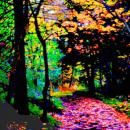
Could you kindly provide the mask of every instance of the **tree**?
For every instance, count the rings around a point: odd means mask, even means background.
[[[110,1],[112,0],[107,1],[107,4],[111,4],[111,6],[104,5],[104,3],[95,0],[87,1],[88,0],[80,1],[74,0],[68,1],[66,0],[66,4],[70,9],[70,14],[67,18],[69,19],[64,20],[65,26],[68,31],[68,34],[74,33],[73,34],[74,39],[70,41],[69,41],[68,45],[73,51],[73,48],[77,48],[77,45],[81,46],[80,49],[76,49],[79,50],[81,54],[82,52],[81,50],[87,50],[83,52],[85,52],[89,50],[89,53],[86,53],[86,58],[90,56],[90,61],[92,62],[93,60],[94,67],[94,71],[92,72],[97,71],[95,69],[100,69],[95,65],[99,62],[101,63],[100,68],[102,67],[102,69],[107,79],[106,83],[106,87],[109,92],[110,86],[114,86],[115,83],[114,83],[116,79],[114,78],[116,74],[115,71],[116,65],[115,65],[117,58],[122,52],[118,45],[121,42],[116,38],[121,36],[120,32],[122,31],[123,33],[124,25],[128,25],[129,19],[129,10],[125,8],[125,7],[126,3],[122,1],[121,3],[116,1]],[[125,33],[124,38],[121,39],[127,39],[128,33]],[[120,15],[122,15],[123,23],[119,17]],[[126,41],[122,44],[123,47],[123,44],[127,44],[128,40],[124,40]],[[115,6],[115,9],[113,8],[116,2],[119,6]],[[86,67],[86,71],[91,70]],[[128,26],[126,26],[128,31],[129,33],[129,29]],[[83,42],[81,43],[78,41],[82,40]],[[94,48],[97,46],[97,47],[96,51]],[[75,40],[77,36],[78,36],[77,40]],[[73,46],[69,45],[73,43]],[[105,58],[109,60],[107,62]],[[106,69],[108,73],[105,73]],[[126,9],[124,11],[123,8],[124,8]],[[79,33],[79,32],[83,32],[84,33]],[[65,40],[63,44],[65,44]],[[89,66],[91,66],[90,64],[89,62]],[[93,82],[89,82],[90,84]],[[129,5],[126,6],[127,8]],[[107,52],[110,51],[111,53]],[[89,76],[89,71],[88,74]]]
[[[54,39],[55,41],[54,36],[56,33],[55,28],[53,31],[49,28],[51,28],[55,25],[57,24],[53,23],[43,23],[45,22],[44,19],[42,12],[41,14],[41,9],[45,10],[42,8],[45,6],[42,6],[44,1],[43,0],[39,1],[37,6],[33,8],[33,3],[32,5],[30,1],[30,8],[33,16],[32,18],[32,22],[30,19],[30,25],[31,25],[31,21],[33,26],[31,26],[34,29],[32,33],[36,34],[38,39],[38,44],[40,40],[40,42],[42,46],[43,55],[44,61],[44,65],[41,66],[46,68],[44,72],[44,68],[41,68],[45,74],[45,87],[44,85],[42,93],[43,97],[43,114],[41,118],[42,121],[45,122],[46,122],[47,118],[47,109],[49,104],[48,99],[50,95],[48,94],[49,92],[50,80],[49,73],[49,69],[53,69],[54,68],[49,68],[48,65],[48,56],[51,55],[47,53],[49,53],[49,50],[47,50],[47,43],[51,42],[51,39],[53,44],[55,43],[54,41]],[[53,60],[56,58],[54,56]],[[51,61],[52,64],[54,62],[52,61]],[[53,45],[52,45],[53,47],[55,46]],[[35,3],[34,4],[35,6]]]
[[[33,14],[35,27],[37,35],[37,36],[43,47],[43,53],[45,68],[45,85],[42,93],[43,95],[43,114],[41,118],[42,121],[45,122],[47,121],[47,95],[48,97],[47,93],[49,86],[50,82],[49,81],[49,74],[48,70],[49,72],[48,65],[47,51],[46,48],[46,39],[43,38],[40,31],[37,18],[38,18],[39,13],[41,6],[43,2],[43,0],[41,0],[38,5],[36,9],[36,13],[34,12],[35,10],[34,11],[31,5],[30,6]]]
[[[129,11],[130,4],[126,1],[122,1],[118,2],[119,1],[112,2],[111,0],[107,1],[107,3],[103,0],[99,0],[99,2],[101,2],[109,13],[114,17],[112,18],[115,18],[122,22],[123,22],[123,23],[125,26],[127,30],[127,31],[129,34],[130,36],[130,28],[128,23],[127,23],[125,18],[123,17],[127,16],[124,14]],[[120,7],[124,7],[124,8],[123,12],[122,10],[120,14],[116,12],[118,11],[116,10]]]
[[[24,53],[25,55],[25,51],[24,48],[25,44],[24,40],[26,33],[28,18],[28,0],[25,0],[25,2],[23,5],[23,1],[19,0],[14,0],[14,11],[15,29],[15,43],[14,47],[15,51],[15,55],[14,60],[16,69],[15,67],[15,96],[14,100],[16,107],[16,109],[18,109],[19,114],[27,114],[29,113],[28,106],[27,90],[26,75],[25,58]],[[25,6],[25,10],[24,8]]]
[[[7,66],[8,68],[6,73],[7,73],[9,80],[9,85],[7,91],[7,98],[6,98],[9,103],[11,103],[11,99],[13,95],[14,96],[15,106],[19,113],[22,114],[28,114],[27,92],[26,79],[25,56],[24,58],[24,38],[27,30],[28,18],[28,0],[24,1],[14,0],[16,1],[8,0],[10,1],[6,1],[0,2],[2,8],[0,8],[0,19],[2,23],[1,26],[3,31],[1,33],[2,38],[1,39],[2,41],[6,41],[6,51],[5,51],[2,53],[3,57],[3,61],[4,61],[1,65],[5,62],[6,63],[5,67]],[[8,26],[8,32],[7,29],[6,29]]]

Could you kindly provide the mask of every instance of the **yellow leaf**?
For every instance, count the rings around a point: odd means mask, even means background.
[[[114,6],[117,2],[119,0],[108,0],[106,3],[110,6]]]

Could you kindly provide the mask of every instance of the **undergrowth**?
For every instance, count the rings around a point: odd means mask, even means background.
[[[105,97],[105,96],[99,93],[96,93],[96,98],[100,99],[102,101],[107,104],[111,105],[113,107],[117,110],[123,113],[125,113],[129,116],[127,117],[130,117],[130,102],[125,100],[127,99],[126,98],[122,96],[117,96],[114,98]]]

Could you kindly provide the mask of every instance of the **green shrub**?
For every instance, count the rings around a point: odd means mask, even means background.
[[[64,109],[63,104],[62,106],[62,102],[59,98],[53,97],[52,96],[51,101],[57,109]]]
[[[35,104],[29,103],[29,110],[31,113],[31,114],[40,116],[42,114],[43,110],[42,110]]]

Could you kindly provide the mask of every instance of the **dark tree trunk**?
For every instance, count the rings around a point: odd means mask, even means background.
[[[42,93],[43,95],[43,114],[41,118],[42,121],[45,122],[47,121],[47,106],[50,105],[46,103],[48,103],[47,99],[47,96],[50,96],[48,95],[47,94],[48,90],[50,84],[49,79],[48,64],[47,50],[46,47],[46,40],[43,39],[40,32],[37,20],[37,18],[35,15],[35,23],[36,31],[38,38],[40,41],[43,47],[43,55],[44,59],[45,71],[45,85]]]
[[[95,95],[95,91],[94,80],[94,61],[92,57],[91,62],[91,75],[89,76],[88,85],[90,96],[94,96]]]
[[[113,96],[114,96],[118,93],[117,82],[116,83],[117,75],[117,70],[118,66],[117,65],[116,66],[117,62],[116,58],[113,58],[112,61],[112,86]]]
[[[6,101],[10,104],[11,104],[11,100],[14,96],[15,88],[15,71],[13,70],[11,70],[9,76],[9,85],[7,90],[7,94]]]
[[[71,87],[73,78],[74,68],[72,65],[72,72],[70,81],[69,88]]]
[[[100,61],[99,74],[100,72],[100,80],[99,78],[100,82],[100,88],[103,89],[102,80],[103,80],[102,77],[102,65]]]
[[[90,63],[90,68],[87,64],[84,66],[87,74],[87,81],[86,82],[88,86],[89,91],[89,95],[92,96],[96,95],[95,94],[95,90],[94,81],[94,71],[95,67],[94,69],[95,65],[94,67],[94,61],[92,57]]]
[[[14,63],[16,60],[16,64],[15,79],[15,101],[14,99],[15,103],[16,106],[18,110],[19,115],[20,114],[28,114],[29,112],[28,107],[27,90],[26,72],[25,62],[25,58],[24,53],[25,53],[24,46],[25,29],[24,24],[25,26],[23,16],[24,16],[23,11],[23,1],[21,0],[14,0],[14,9],[15,25],[15,58]]]
[[[36,88],[37,86],[37,78],[35,77],[33,81],[34,81],[34,84]]]
[[[109,95],[110,91],[111,92],[110,86],[111,82],[110,84],[111,80],[110,82],[111,78],[110,73],[109,63],[107,62],[106,61],[106,66],[104,72],[105,70],[106,82],[106,87],[105,94],[108,95]]]
[[[116,45],[114,42],[111,48],[110,46],[111,52],[110,57],[111,61],[110,72],[111,72],[110,77],[111,75],[111,82],[110,86],[112,91],[109,93],[112,93],[112,96],[116,96],[117,92],[118,92],[116,78],[117,80],[117,72],[118,64],[117,66],[118,63],[117,58],[117,54],[116,49],[117,51]]]
[[[37,19],[38,15],[40,11],[40,8],[42,4],[44,1],[45,0],[40,0],[40,1],[36,9],[36,13],[34,10],[31,5],[30,3],[30,8],[31,8],[34,19],[35,19],[34,22],[37,35],[37,36],[43,47],[43,55],[44,59],[45,71],[45,86],[44,86],[42,94],[43,94],[43,115],[41,116],[41,120],[44,122],[48,121],[47,120],[47,104],[48,106],[47,102],[48,104],[47,97],[48,95],[47,94],[50,83],[49,80],[48,63],[47,53],[46,46],[46,39],[43,39],[43,38],[40,31]]]
[[[87,79],[86,83],[88,86],[88,83],[90,75],[89,70],[91,69],[87,66],[85,66],[85,70],[87,74]]]
[[[115,96],[116,91],[115,91],[115,88],[116,88],[115,81],[114,80],[116,79],[113,77],[112,76],[115,75],[115,73],[111,71],[113,71],[112,68],[110,67],[110,64],[111,62],[110,61],[106,62],[106,67],[104,71],[105,72],[105,76],[106,76],[106,90],[105,90],[105,94],[111,97]],[[112,73],[113,73],[113,74]]]
[[[130,99],[130,63],[128,63],[127,75],[126,78],[124,86],[125,84],[125,93],[127,97],[127,101],[128,100]]]
[[[42,43],[43,47],[44,62],[45,68],[45,85],[42,93],[43,95],[43,101],[44,105],[43,103],[44,108],[42,118],[40,118],[44,121],[46,121],[47,117],[47,106],[50,104],[47,104],[47,96],[50,96],[46,94],[48,93],[47,92],[49,87],[50,82],[49,84],[49,79],[48,66],[47,50],[46,49],[46,43],[44,43],[46,42]]]

